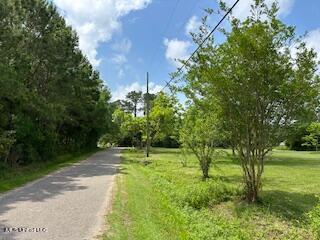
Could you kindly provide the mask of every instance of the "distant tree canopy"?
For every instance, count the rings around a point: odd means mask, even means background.
[[[177,147],[179,139],[179,131],[181,127],[181,107],[176,97],[168,95],[162,92],[160,92],[155,98],[152,103],[150,114],[150,133],[151,141],[154,145],[158,146],[167,147]]]
[[[92,67],[80,50],[76,33],[66,25],[65,20],[59,14],[52,2],[43,0],[1,0],[0,5],[0,87],[0,159],[14,165],[17,161],[26,163],[38,160],[46,160],[61,152],[77,150],[95,145],[99,136],[110,129],[111,125],[110,91],[103,86],[98,73]]]
[[[320,122],[312,122],[307,128],[308,135],[304,136],[303,138],[304,142],[303,145],[315,147],[316,151],[318,151],[320,142]]]
[[[157,94],[149,94],[150,108],[150,134],[151,144],[154,146],[171,147],[175,147],[179,146],[178,142],[180,125],[181,125],[180,107],[176,98],[161,92]],[[134,146],[141,147],[145,145],[146,141],[146,117],[144,113],[142,116],[137,116],[134,111],[129,111],[121,102],[115,103],[118,107],[113,114],[113,123],[117,126],[118,142],[120,146]],[[145,102],[146,98],[146,94],[143,95],[138,92],[135,96],[139,95],[143,96],[140,101],[144,107],[140,109],[145,113],[146,111],[146,106]]]
[[[116,101],[116,104],[126,112],[129,113],[131,113],[135,116],[133,117],[137,117],[138,112],[143,109],[138,105],[141,104],[144,102],[143,94],[142,96],[142,91],[129,91],[131,92],[127,93],[125,99],[119,100]]]

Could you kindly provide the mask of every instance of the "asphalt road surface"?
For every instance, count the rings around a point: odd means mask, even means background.
[[[88,240],[95,239],[103,230],[105,221],[104,217],[111,200],[112,188],[120,159],[120,149],[113,149],[106,151],[98,152],[86,160],[65,168],[33,182],[22,187],[9,192],[0,196],[0,240]]]

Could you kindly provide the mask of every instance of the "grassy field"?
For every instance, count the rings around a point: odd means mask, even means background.
[[[31,181],[35,180],[48,174],[63,167],[67,166],[71,164],[85,159],[91,155],[99,150],[98,148],[95,149],[87,150],[72,154],[63,155],[53,160],[45,162],[38,162],[25,166],[14,168],[5,167],[0,165],[0,193],[10,190],[23,185]]]
[[[262,204],[250,205],[241,200],[242,183],[241,170],[229,152],[220,157],[216,168],[212,168],[210,173],[211,177],[208,181],[202,181],[197,161],[190,153],[187,158],[187,166],[183,167],[180,162],[183,157],[178,149],[153,149],[150,164],[143,164],[144,157],[143,152],[129,151],[124,152],[121,172],[117,179],[117,189],[114,197],[113,210],[107,218],[108,230],[103,239],[153,239],[205,239],[209,240],[222,239],[317,239],[311,229],[312,223],[307,213],[315,209],[320,200],[316,197],[320,194],[320,154],[309,152],[300,152],[275,150],[268,156],[263,181]],[[320,221],[319,210],[316,221]],[[313,223],[313,230],[319,225]]]

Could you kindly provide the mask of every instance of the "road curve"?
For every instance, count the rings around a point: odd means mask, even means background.
[[[120,149],[113,149],[111,150],[98,152],[90,157],[86,160],[65,168],[33,182],[22,187],[9,192],[0,196],[0,240],[91,240],[101,233],[104,223],[104,216],[109,203],[111,199],[111,192],[120,159]]]

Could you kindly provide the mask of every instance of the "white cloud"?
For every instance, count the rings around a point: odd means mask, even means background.
[[[79,36],[79,44],[80,48],[88,58],[91,63],[95,66],[99,65],[101,60],[97,58],[97,49],[100,43],[109,41],[112,38],[113,34],[121,29],[121,18],[131,12],[145,8],[153,0],[77,0],[53,0],[57,6],[63,13],[68,24],[70,24],[77,32]]]
[[[232,14],[236,17],[242,20],[246,18],[250,13],[250,7],[254,2],[254,0],[241,0],[234,9]],[[280,16],[287,16],[291,11],[295,0],[278,0],[279,11],[278,14]],[[230,7],[234,4],[235,0],[222,0]],[[269,7],[275,1],[273,0],[265,0],[265,2]]]
[[[112,62],[118,65],[122,65],[127,62],[127,59],[125,55],[123,54],[114,54],[114,55],[111,59]]]
[[[129,53],[131,49],[132,45],[131,41],[129,40],[131,39],[124,39],[118,42],[113,44],[112,47],[113,50],[124,53]]]
[[[123,85],[119,86],[116,90],[112,92],[112,101],[120,100],[125,99],[126,95],[131,91],[142,91],[144,94],[146,91],[146,85],[144,84],[140,84],[139,82],[135,82],[129,85]],[[163,86],[153,83],[155,82],[150,82],[149,85],[149,89],[150,93],[154,94],[161,91],[163,87]]]
[[[189,48],[191,47],[191,43],[189,41],[185,41],[176,39],[170,39],[172,40],[166,39],[164,39],[164,44],[166,47],[165,56],[167,60],[175,66],[177,67],[181,66],[181,63],[178,61],[176,60],[186,60],[189,56]]]
[[[201,25],[201,21],[199,20],[197,16],[192,16],[188,21],[185,27],[185,32],[187,35],[191,32],[196,32],[200,26]]]

